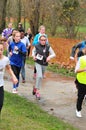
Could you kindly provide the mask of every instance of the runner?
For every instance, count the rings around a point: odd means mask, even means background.
[[[3,55],[4,47],[3,43],[0,41],[0,113],[1,115],[2,106],[3,108],[4,94],[4,74],[5,68],[7,70],[11,77],[14,84],[16,84],[18,81],[12,70],[10,66],[10,62],[8,58],[9,57],[7,57]]]
[[[40,34],[39,40],[39,44],[34,47],[32,51],[32,55],[35,62],[35,66],[37,71],[36,81],[35,86],[33,89],[33,95],[35,95],[37,99],[40,99],[40,92],[39,91],[40,89],[43,76],[46,70],[47,65],[48,67],[48,62],[49,62],[51,58],[55,57],[55,54],[53,50],[50,46],[51,45],[47,44],[46,45],[47,39],[46,35],[42,34],[41,36]]]

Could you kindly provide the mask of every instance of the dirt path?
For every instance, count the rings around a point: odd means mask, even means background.
[[[74,78],[68,78],[49,72],[46,73],[46,79],[43,79],[44,83],[43,82],[43,87],[41,89],[41,100],[38,101],[34,98],[36,97],[32,95],[32,91],[33,85],[35,81],[32,77],[33,77],[33,68],[30,66],[26,66],[26,83],[21,83],[21,79],[20,82],[19,91],[19,95],[24,96],[28,99],[32,101],[33,102],[37,102],[42,108],[43,109],[49,113],[58,117],[66,122],[67,122],[80,129],[81,130],[86,130],[85,125],[86,127],[86,110],[85,112],[86,107],[84,103],[83,106],[82,113],[83,117],[82,118],[78,118],[75,116],[76,102],[77,93],[74,82]],[[12,90],[11,85],[12,87],[12,83],[11,82],[9,87],[9,76],[7,80],[5,80],[5,90],[11,92]]]

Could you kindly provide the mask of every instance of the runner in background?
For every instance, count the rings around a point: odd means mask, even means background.
[[[28,49],[27,57],[28,56],[29,57],[31,49],[31,45],[33,40],[33,36],[30,28],[28,28],[26,34],[25,32],[25,36],[29,39],[30,45]]]
[[[20,33],[21,30],[24,30],[23,26],[21,22],[19,22],[18,25],[17,29]]]
[[[24,30],[22,30],[20,31],[21,37],[21,42],[25,45],[26,49],[27,51],[30,46],[30,44],[29,40],[25,35],[25,34]],[[25,83],[26,81],[25,77],[26,79],[25,68],[26,56],[25,54],[22,58],[22,64],[21,71],[22,83]]]
[[[85,40],[79,43],[78,43],[72,47],[71,53],[70,56],[70,60],[75,60],[76,63],[76,58],[74,57],[77,57],[76,54],[77,56],[76,52],[79,51],[77,52],[82,51],[82,48],[83,50],[86,46],[86,38],[85,36]]]
[[[12,24],[13,23],[9,23],[8,26],[9,27],[3,30],[1,36],[2,34],[2,38],[4,38],[8,39],[10,35],[11,37],[12,33],[12,29],[13,31]]]

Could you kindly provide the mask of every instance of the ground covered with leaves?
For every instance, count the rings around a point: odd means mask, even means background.
[[[72,39],[56,38],[49,38],[49,42],[52,47],[54,50],[56,54],[56,57],[54,59],[53,58],[51,62],[54,63],[58,64],[63,67],[67,67],[71,68],[76,64],[74,62],[70,62],[70,59],[69,59],[72,47],[74,47],[72,46],[76,44],[81,41]]]

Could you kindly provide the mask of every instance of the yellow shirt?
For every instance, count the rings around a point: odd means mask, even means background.
[[[82,71],[84,72],[77,73],[77,80],[80,82],[78,83],[86,84],[86,71]],[[79,60],[80,64],[80,69],[82,69],[86,68],[86,55],[82,56],[81,56]]]

